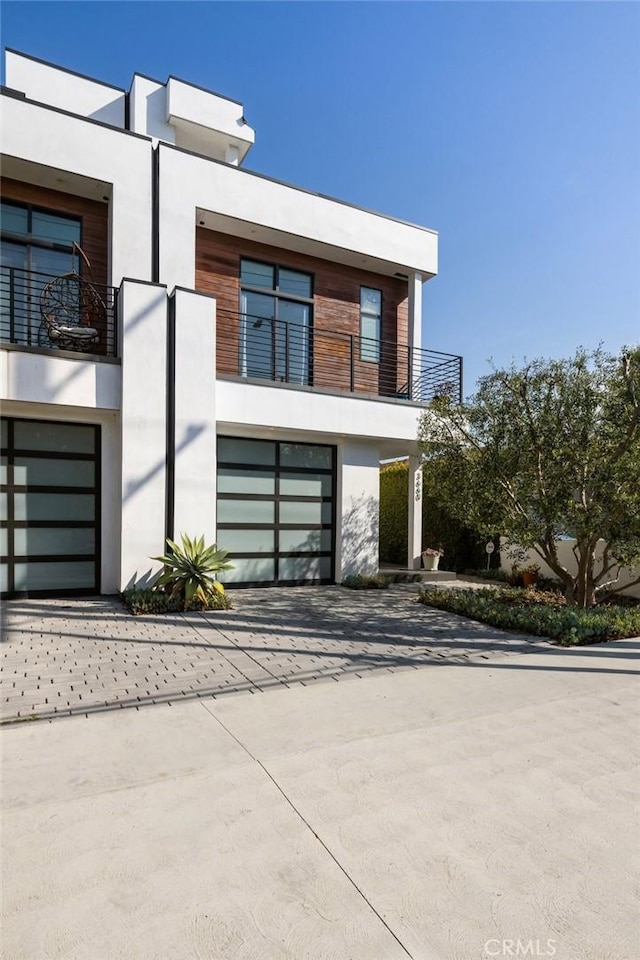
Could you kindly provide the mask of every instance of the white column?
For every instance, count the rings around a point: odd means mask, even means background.
[[[347,576],[355,574],[373,574],[378,571],[379,557],[379,451],[377,446],[367,442],[348,441],[338,447],[338,486],[336,508],[337,515],[336,558],[336,581],[340,582]]]
[[[418,455],[410,455],[408,469],[408,546],[407,565],[409,569],[420,569],[421,563],[422,539],[422,480],[421,461]]]
[[[174,507],[173,528],[176,539],[184,532],[191,537],[203,535],[208,546],[215,541],[216,527],[216,420],[215,405],[216,383],[216,300],[210,296],[178,288],[173,292],[175,333],[174,394],[175,398],[174,461]]]
[[[414,385],[418,385],[422,365],[421,361],[422,333],[422,291],[423,281],[422,274],[413,271],[409,276],[408,285],[408,344],[412,352],[412,378]],[[420,399],[419,395],[414,399]]]
[[[122,370],[121,440],[122,446],[122,517],[120,567],[121,588],[134,585],[144,586],[150,582],[161,566],[149,558],[163,552],[165,533],[167,344],[167,292],[164,286],[129,280],[124,280],[120,289],[119,314],[121,320]]]

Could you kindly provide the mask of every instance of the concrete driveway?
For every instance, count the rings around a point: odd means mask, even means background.
[[[7,960],[445,960],[488,960],[493,957],[554,957],[558,960],[637,960],[640,935],[634,885],[640,852],[637,816],[639,746],[637,670],[640,641],[626,641],[567,651],[544,645],[485,658],[479,653],[396,673],[378,666],[356,682],[274,685],[264,694],[174,700],[145,709],[122,709],[46,722],[12,723],[0,731],[3,781],[3,957]]]
[[[92,600],[15,600],[5,605],[6,621],[1,657],[3,691],[0,720],[43,718],[198,698],[218,698],[233,692],[258,693],[279,687],[361,677],[379,670],[417,669],[426,665],[509,655],[545,641],[504,632],[417,604],[418,585],[398,585],[388,591],[354,591],[339,587],[288,588],[234,591],[234,610],[206,614],[130,617],[117,601],[100,598]]]

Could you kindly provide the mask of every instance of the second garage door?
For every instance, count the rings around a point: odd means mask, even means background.
[[[224,573],[223,582],[246,585],[332,583],[334,578],[335,484],[335,447],[327,445],[218,437],[217,515],[218,545],[230,551],[234,570]]]

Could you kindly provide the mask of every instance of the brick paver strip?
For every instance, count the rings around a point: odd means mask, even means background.
[[[5,603],[5,624],[1,660],[2,690],[0,721],[87,713],[99,710],[141,706],[190,698],[214,698],[233,693],[260,693],[273,688],[362,677],[381,669],[389,671],[499,657],[520,652],[544,641],[528,636],[509,634],[416,603],[416,585],[399,585],[387,591],[353,591],[338,587],[276,588],[233,592],[234,610],[226,611],[138,617],[129,616],[117,600],[101,598],[82,600],[18,600]]]

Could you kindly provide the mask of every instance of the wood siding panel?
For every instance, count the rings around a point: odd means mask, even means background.
[[[66,193],[6,178],[0,178],[0,191],[3,199],[33,205],[53,214],[58,213],[67,214],[78,217],[82,222],[81,238],[83,250],[91,263],[91,273],[88,279],[92,279],[94,283],[107,285],[108,278],[108,204],[76,196]]]
[[[240,307],[240,258],[245,257],[311,273],[314,279],[313,385],[349,390],[351,378],[351,336],[360,337],[360,287],[365,286],[381,290],[383,301],[381,363],[361,361],[359,340],[354,341],[354,385],[358,392],[393,395],[402,389],[407,379],[408,294],[406,281],[381,275],[282,249],[229,236],[198,227],[196,231],[196,289],[216,296],[218,307],[217,339],[218,351],[217,369],[221,373],[238,374],[238,315]]]

